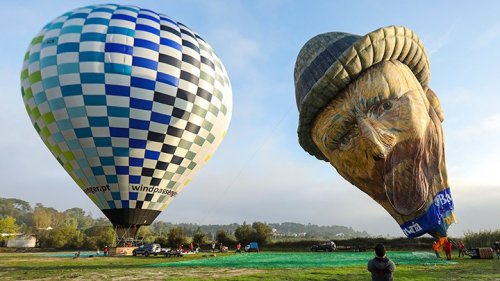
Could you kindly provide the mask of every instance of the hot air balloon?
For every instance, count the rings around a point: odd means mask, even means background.
[[[298,131],[299,144],[310,154],[321,160],[329,162],[341,176],[364,192],[382,206],[397,222],[406,236],[411,238],[420,236],[427,233],[436,237],[446,237],[448,228],[455,220],[453,202],[447,176],[444,153],[444,141],[441,123],[444,119],[439,100],[429,86],[430,72],[429,61],[423,44],[413,30],[400,26],[387,26],[361,36],[343,32],[332,32],[316,35],[302,47],[295,65],[295,87],[296,101],[300,112]]]
[[[84,7],[65,13],[49,23],[33,38],[25,55],[21,74],[22,94],[26,109],[34,127],[49,150],[81,189],[102,211],[115,227],[119,237],[134,237],[140,225],[150,225],[210,158],[226,134],[232,112],[232,95],[230,83],[224,67],[210,45],[186,26],[163,14],[133,6],[108,4]]]

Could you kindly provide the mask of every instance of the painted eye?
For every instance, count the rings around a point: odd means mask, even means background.
[[[388,111],[388,110],[392,109],[393,105],[393,102],[389,100],[390,101],[387,101],[383,102],[381,106],[384,111]]]
[[[338,145],[340,150],[346,150],[349,146],[350,145],[353,138],[352,131],[348,131],[338,142]]]

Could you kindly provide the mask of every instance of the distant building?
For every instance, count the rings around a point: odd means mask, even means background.
[[[25,235],[20,233],[16,234],[14,238],[9,239],[6,244],[6,247],[15,248],[34,248],[36,245],[37,238],[34,236]]]

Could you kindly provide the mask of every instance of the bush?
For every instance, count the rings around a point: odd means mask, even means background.
[[[258,222],[254,222],[252,226],[254,230],[254,235],[253,240],[261,245],[266,245],[270,243],[271,242],[272,234],[272,229],[266,223]]]
[[[235,232],[235,236],[238,241],[245,245],[253,241],[254,237],[254,231],[251,226],[245,223],[237,228],[236,228]]]
[[[156,243],[162,245],[162,247],[168,245],[169,243],[168,244],[168,239],[164,237],[157,236],[154,241],[154,243]]]
[[[221,229],[219,229],[216,234],[216,238],[218,242],[223,244],[224,245],[234,245],[236,241],[235,240],[235,239],[228,234],[225,230]]]
[[[186,244],[186,238],[184,234],[184,231],[182,227],[176,227],[171,229],[170,229],[167,236],[167,244],[169,247],[176,248],[180,245],[182,244]]]
[[[272,234],[272,229],[268,224],[260,222],[254,222],[251,226],[245,223],[235,229],[235,236],[238,241],[245,245],[251,242],[257,242],[261,245],[266,245],[271,242]]]
[[[192,242],[199,245],[206,243],[206,234],[200,230],[198,229],[196,233],[193,236]]]
[[[382,238],[367,238],[337,239],[333,239],[339,249],[352,250],[357,246],[365,249],[368,251],[372,251],[375,245],[379,243],[385,245],[387,249],[394,250],[432,250],[432,243],[435,239],[431,237],[423,237],[414,239],[402,238],[394,238],[390,239]],[[296,239],[292,240],[284,240],[276,241],[267,245],[263,250],[284,251],[309,251],[311,246],[328,241],[330,239],[317,240],[319,239]]]
[[[464,233],[464,241],[466,248],[487,247],[492,247],[492,246],[496,241],[500,241],[500,230],[485,230],[474,233],[476,232],[469,231]]]
[[[95,226],[89,228],[85,230],[85,233],[88,238],[85,242],[84,245],[85,248],[91,248],[89,249],[99,248],[113,244],[115,240],[115,234],[114,229],[110,226]]]

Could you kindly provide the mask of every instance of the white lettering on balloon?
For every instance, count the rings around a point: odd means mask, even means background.
[[[443,206],[447,204],[451,204],[452,203],[452,199],[450,194],[437,194],[435,198],[434,199],[434,204],[438,206]]]
[[[419,232],[423,230],[421,226],[418,223],[414,222],[412,224],[402,229],[402,230],[406,236],[409,236],[411,234],[417,234]]]

